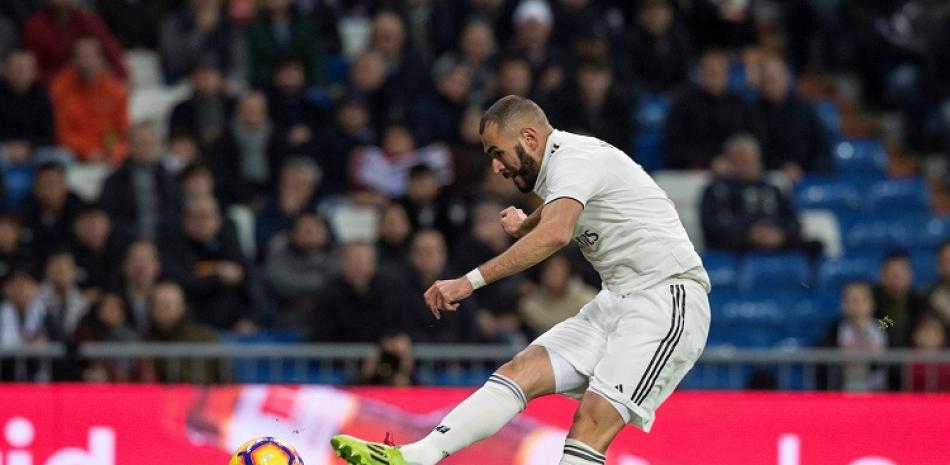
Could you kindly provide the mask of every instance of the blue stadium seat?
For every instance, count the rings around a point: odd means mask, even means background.
[[[327,77],[331,82],[338,83],[346,83],[349,68],[349,64],[344,56],[335,54],[327,57],[326,62],[326,71]]]
[[[661,133],[641,132],[634,135],[633,146],[633,159],[643,167],[646,171],[651,172],[665,168],[665,155],[663,149],[663,136]]]
[[[891,180],[879,182],[872,186],[867,195],[864,206],[865,212],[869,214],[918,213],[929,213],[931,209],[931,203],[928,185],[921,179],[908,179],[904,180]]]
[[[869,217],[839,217],[839,222],[842,226],[844,243],[846,248],[852,250],[884,250],[898,248],[908,248],[915,244],[918,233],[925,229],[929,219],[928,215],[911,214],[909,215],[885,215]]]
[[[810,281],[809,267],[805,256],[799,253],[782,253],[778,254],[748,255],[741,261],[738,279],[738,287],[741,291],[766,290],[793,290],[800,289]]]
[[[671,98],[663,94],[655,94],[645,93],[640,96],[637,101],[634,110],[634,118],[638,125],[639,131],[643,132],[662,133],[671,104]]]
[[[925,288],[933,285],[937,278],[937,262],[936,249],[931,249],[914,249],[910,254],[911,265],[913,270],[914,279],[913,281],[915,286]]]
[[[839,171],[846,172],[884,172],[886,168],[887,157],[886,150],[882,142],[878,139],[850,139],[838,143],[835,148],[834,153],[834,157],[835,165]]]
[[[702,254],[702,260],[710,279],[712,286],[717,289],[724,288],[734,288],[736,284],[737,274],[737,259],[734,253],[721,251],[708,251]]]
[[[795,188],[794,198],[798,209],[829,209],[838,212],[850,212],[857,211],[861,205],[861,195],[859,186],[849,180],[838,177],[822,176],[807,176]]]
[[[5,211],[14,211],[18,209],[25,198],[29,195],[33,182],[34,168],[31,166],[20,166],[10,165],[3,168],[3,178],[4,190],[3,205],[0,205]]]
[[[838,291],[846,282],[854,280],[863,280],[871,282],[876,281],[883,251],[860,254],[852,254],[834,258],[824,258],[818,266],[817,281],[818,288],[825,291]]]
[[[835,141],[840,139],[841,129],[841,116],[836,106],[832,101],[825,99],[821,99],[814,102],[813,105],[817,115],[828,134],[831,140]]]

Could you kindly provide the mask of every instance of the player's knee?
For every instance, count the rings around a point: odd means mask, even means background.
[[[522,389],[528,400],[553,392],[553,379],[543,374],[549,372],[538,367],[541,362],[546,363],[546,353],[543,349],[536,347],[530,347],[515,356],[511,360],[500,367],[497,372],[515,382]]]

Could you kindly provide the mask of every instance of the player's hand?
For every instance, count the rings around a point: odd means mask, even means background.
[[[425,292],[424,296],[426,304],[437,320],[441,318],[441,311],[456,311],[459,306],[458,302],[466,298],[472,294],[474,289],[472,285],[467,278],[463,277],[452,280],[437,281]]]
[[[501,224],[505,232],[515,238],[519,238],[521,234],[520,231],[522,225],[528,216],[522,210],[512,206],[510,206],[500,212],[500,218]]]

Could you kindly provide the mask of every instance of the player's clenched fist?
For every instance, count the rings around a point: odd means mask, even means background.
[[[521,209],[511,206],[508,207],[500,212],[500,220],[504,231],[513,237],[518,238],[522,235],[520,230],[522,225],[527,218],[527,216]]]
[[[424,297],[427,306],[436,318],[440,319],[440,313],[442,310],[451,311],[458,310],[459,302],[471,295],[474,289],[470,281],[465,276],[454,280],[437,281],[425,292]]]

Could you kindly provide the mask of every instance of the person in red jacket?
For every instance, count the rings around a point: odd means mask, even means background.
[[[122,49],[117,41],[96,13],[79,9],[79,0],[49,0],[46,7],[27,18],[22,31],[22,44],[33,51],[36,55],[40,70],[41,81],[48,84],[58,72],[68,63],[73,43],[82,36],[92,36],[97,38],[101,44],[108,62],[116,77],[124,80],[129,76],[123,60]]]
[[[53,106],[58,143],[72,151],[80,162],[105,161],[117,167],[127,155],[126,143],[128,127],[128,92],[125,84],[113,77],[106,67],[99,41],[95,37],[87,36],[76,40],[73,49],[73,63],[57,74],[50,86],[50,95]]]

